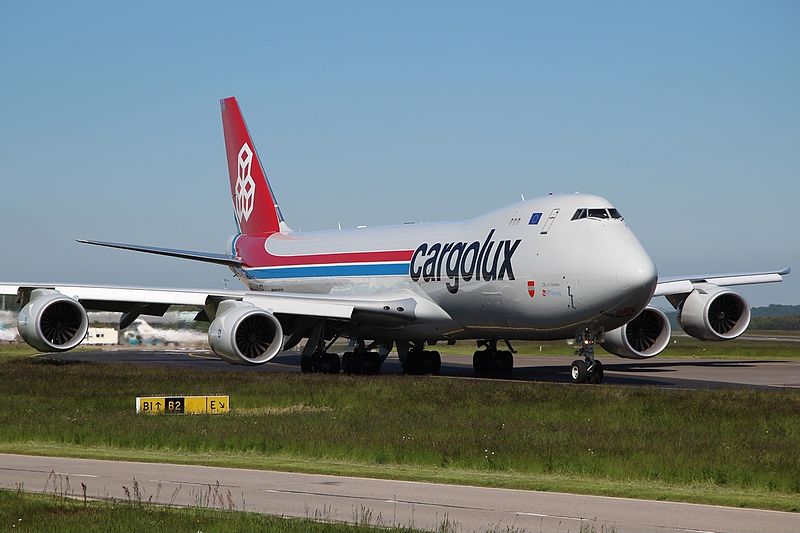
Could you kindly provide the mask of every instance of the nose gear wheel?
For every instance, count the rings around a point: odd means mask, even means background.
[[[576,336],[576,356],[583,356],[583,360],[578,359],[572,362],[570,369],[570,379],[572,383],[585,383],[598,384],[602,382],[604,377],[603,363],[595,359],[594,352],[594,347],[596,339],[596,334],[592,331],[587,329]]]

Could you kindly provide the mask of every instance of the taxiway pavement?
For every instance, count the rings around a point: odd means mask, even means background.
[[[529,531],[579,531],[582,525],[601,531],[656,533],[698,531],[737,533],[765,532],[797,532],[800,517],[793,513],[703,505],[569,494],[398,481],[199,466],[94,460],[1,454],[0,459],[0,485],[11,487],[22,485],[24,490],[83,496],[81,484],[85,484],[88,497],[126,499],[125,488],[132,494],[135,478],[142,499],[177,505],[206,505],[226,509],[233,503],[238,509],[278,515],[349,521],[371,511],[373,521],[380,517],[384,524],[410,525],[433,530],[447,520],[460,531],[504,530],[514,528]]]
[[[604,361],[605,384],[673,388],[705,389],[712,388],[774,388],[785,387],[800,388],[800,360],[784,359],[715,359],[659,358],[639,361],[606,359]],[[112,350],[89,351],[36,355],[67,361],[79,361],[177,367],[240,372],[299,372],[299,353],[281,353],[269,363],[255,367],[231,365],[223,361],[207,350],[168,350],[114,349]],[[571,356],[515,356],[515,368],[512,376],[495,378],[539,382],[568,382]],[[441,377],[474,377],[471,356],[442,355]],[[384,374],[401,374],[402,370],[396,355],[392,354],[381,367]]]

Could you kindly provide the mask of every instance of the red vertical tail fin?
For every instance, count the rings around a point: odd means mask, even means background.
[[[224,135],[230,181],[231,192],[236,221],[240,233],[251,235],[265,235],[286,229],[284,221],[241,112],[238,103],[233,96],[220,101]]]

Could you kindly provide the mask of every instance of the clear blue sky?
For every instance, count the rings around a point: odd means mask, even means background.
[[[800,224],[796,215],[800,185],[800,2],[394,2],[205,3],[201,2],[6,2],[0,2],[0,170],[3,240],[0,280],[53,280],[141,285],[219,287],[229,272],[224,268],[87,247],[73,243],[76,237],[221,251],[233,227],[218,106],[220,97],[238,96],[288,223],[300,229],[466,218],[520,199],[553,192],[593,192],[615,202],[665,275],[747,271],[792,266],[798,271],[784,284],[743,291],[753,304],[800,303]]]

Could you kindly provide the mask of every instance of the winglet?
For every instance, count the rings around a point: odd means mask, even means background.
[[[231,193],[237,225],[240,233],[251,235],[266,235],[280,231],[288,230],[258,155],[235,97],[228,97],[220,101],[223,127],[229,173]]]

